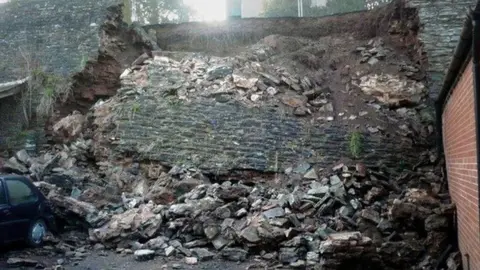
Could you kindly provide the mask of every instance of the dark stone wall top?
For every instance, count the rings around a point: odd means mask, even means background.
[[[20,48],[26,52],[35,56],[44,68],[61,75],[67,75],[82,69],[89,57],[96,57],[99,46],[99,30],[106,16],[107,7],[117,4],[118,0],[84,0],[80,1],[62,0],[20,0],[9,3],[0,4],[0,60],[0,83],[20,78],[24,73],[23,60],[20,52]]]

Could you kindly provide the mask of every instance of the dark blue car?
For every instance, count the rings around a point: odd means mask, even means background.
[[[55,230],[55,221],[52,210],[46,198],[32,182],[25,177],[16,175],[0,175],[0,244],[4,244],[19,241],[25,241],[30,245],[36,247],[43,244],[43,237],[48,230]]]

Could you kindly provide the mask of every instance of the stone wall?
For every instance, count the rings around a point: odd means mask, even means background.
[[[18,145],[22,144],[23,136],[23,132],[22,131],[25,126],[26,122],[23,112],[23,107],[20,105],[21,101],[21,94],[17,94],[1,99],[0,100],[0,145],[8,148],[12,148]],[[17,87],[24,87],[24,85],[20,85],[22,86]]]
[[[107,9],[120,1],[114,0],[84,0],[80,1],[60,0],[19,0],[0,4],[0,60],[0,83],[8,82],[23,78],[33,71],[37,72],[41,70],[59,77],[68,77],[84,69],[88,60],[96,60],[98,56],[101,42],[101,28],[108,14]],[[11,97],[0,99],[0,149],[10,149],[23,144],[21,135],[26,133],[25,128],[43,133],[44,123],[35,119],[30,119],[30,126],[27,127],[25,117],[21,103],[21,93]],[[33,107],[44,93],[39,88],[38,93],[31,93],[37,98],[33,99]]]
[[[430,80],[430,92],[432,97],[436,97],[440,91],[445,74],[451,60],[455,48],[459,40],[465,16],[469,8],[473,8],[477,1],[475,0],[438,0],[434,1],[422,0],[405,0],[408,7],[416,8],[420,19],[421,27],[417,38],[423,43],[423,51],[427,54],[428,62],[428,68]]]
[[[319,60],[323,65],[313,70],[323,69],[323,75],[315,76],[316,71],[302,69],[298,62],[285,56],[287,49],[282,50],[282,54],[276,54],[266,45],[257,44],[256,49],[245,49],[235,57],[217,57],[201,53],[153,51],[154,58],[148,60],[123,74],[121,82],[122,86],[114,97],[94,106],[93,123],[94,152],[97,160],[123,160],[127,157],[146,164],[179,165],[190,166],[212,174],[223,174],[232,171],[282,172],[306,163],[327,169],[342,161],[348,162],[352,158],[372,166],[384,166],[393,170],[408,168],[418,162],[418,153],[428,146],[428,128],[421,125],[422,119],[427,119],[413,111],[404,110],[403,116],[378,104],[378,110],[368,105],[373,96],[363,95],[360,89],[353,88],[348,94],[342,93],[345,86],[339,82],[341,70],[328,69],[330,60],[326,57]],[[351,57],[351,51],[357,47],[359,42],[348,42],[349,37],[334,42],[345,46],[327,46],[333,50],[326,51],[324,55],[337,54],[341,51],[343,56]],[[268,44],[288,43],[280,36],[276,41],[273,36]],[[364,67],[352,58],[352,71]],[[380,70],[398,70],[396,63],[384,67]],[[326,41],[329,37],[318,41],[316,45],[333,44]],[[289,38],[290,44],[302,43],[296,38]],[[264,55],[263,61],[254,61],[256,55]],[[292,46],[291,50],[300,51],[299,47]],[[403,59],[399,54],[391,59]],[[308,48],[313,48],[312,44],[304,44]],[[382,126],[376,130],[368,127]]]
[[[117,127],[107,137],[119,138],[111,149],[121,156],[127,156],[134,152],[138,160],[158,162],[170,166],[177,164],[183,164],[195,167],[214,174],[221,174],[231,170],[254,170],[270,172],[282,172],[287,168],[302,160],[323,168],[330,167],[343,158],[349,156],[349,132],[341,123],[324,126],[320,126],[289,114],[283,114],[275,107],[249,108],[237,103],[195,102],[188,104],[174,104],[166,100],[162,101],[150,98],[146,98],[140,101],[124,102],[115,108]],[[418,149],[409,141],[393,140],[384,136],[367,134],[362,141],[365,151],[362,156],[362,161],[369,165],[376,166],[384,165],[390,168],[400,168],[400,163],[413,164],[418,158]],[[141,104],[133,115],[132,113],[135,104]]]
[[[106,9],[119,1],[115,0],[85,0],[79,1],[57,0],[18,0],[10,3],[0,4],[0,57],[2,61],[0,65],[0,83],[18,78],[22,67],[12,63],[23,62],[19,50],[21,48],[35,55],[41,61],[41,65],[48,71],[63,75],[69,75],[73,72],[81,70],[89,58],[97,57],[100,41],[99,32],[106,15]]]

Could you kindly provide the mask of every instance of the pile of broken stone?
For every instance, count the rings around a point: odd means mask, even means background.
[[[201,99],[214,99],[218,102],[224,103],[234,99],[248,106],[257,106],[261,104],[283,104],[292,109],[294,114],[298,116],[304,116],[311,113],[313,109],[325,112],[333,112],[333,107],[329,100],[330,90],[322,86],[322,82],[308,76],[301,77],[293,75],[285,68],[278,68],[256,62],[251,62],[232,57],[223,58],[207,56],[199,54],[180,54],[181,60],[175,60],[179,56],[171,52],[155,52],[155,59],[144,59],[131,68],[126,70],[121,76],[123,86],[119,91],[122,100],[129,97],[142,96],[148,96],[152,98],[162,99],[172,97],[188,102]],[[147,76],[151,84],[158,87],[140,89],[139,87],[146,83]]]
[[[176,99],[186,102],[210,99],[223,103],[235,100],[249,107],[271,105],[284,107],[296,116],[317,115],[317,120],[334,121],[335,115],[332,100],[332,92],[328,85],[328,72],[322,68],[312,71],[297,71],[293,64],[280,66],[276,58],[278,53],[263,43],[270,39],[282,39],[289,38],[273,35],[254,45],[246,51],[234,57],[219,57],[197,53],[154,51],[152,59],[145,54],[137,59],[120,77],[122,81],[122,88],[117,91],[120,101],[142,97],[147,97],[155,100]],[[418,105],[427,92],[423,83],[396,75],[384,74],[365,74],[358,72],[345,82],[348,87],[357,87],[367,94],[374,97],[381,103],[395,107],[406,105]],[[360,62],[375,60],[377,62],[384,59],[391,51],[386,48],[382,39],[373,39],[364,47],[360,47],[355,50],[363,57]],[[401,62],[400,68],[412,76],[418,73],[419,69]]]
[[[90,144],[81,139],[54,154],[46,153],[38,157],[31,157],[23,150],[4,163],[4,169],[11,172],[31,175],[35,183],[53,204],[59,218],[88,229],[90,245],[96,249],[114,249],[125,254],[133,253],[136,260],[147,260],[159,256],[185,258],[185,262],[192,264],[216,258],[243,262],[250,256],[257,256],[274,266],[278,265],[290,268],[342,269],[352,263],[374,263],[384,269],[406,269],[417,264],[417,269],[430,269],[437,263],[448,245],[454,208],[446,195],[441,193],[441,176],[434,165],[427,165],[405,173],[395,179],[391,175],[367,168],[361,163],[351,166],[341,164],[333,168],[330,173],[322,173],[305,163],[287,171],[287,177],[302,176],[302,184],[294,187],[284,186],[278,183],[252,183],[248,181],[228,181],[213,183],[198,171],[177,166],[161,172],[154,184],[144,189],[134,188],[129,192],[118,194],[119,203],[100,206],[82,199],[86,194],[102,188],[93,186],[83,191],[70,188],[68,193],[58,178],[66,180],[73,179],[73,171],[85,173],[86,169],[71,163],[82,164],[88,151],[79,151]],[[138,163],[123,171],[123,176],[142,179]]]

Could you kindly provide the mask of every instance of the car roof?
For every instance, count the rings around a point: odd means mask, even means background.
[[[7,174],[9,175],[0,175],[0,180],[17,179],[28,179],[25,176],[21,175],[11,174]]]

